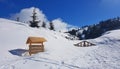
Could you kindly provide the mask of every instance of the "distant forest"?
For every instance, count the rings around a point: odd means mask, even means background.
[[[84,26],[81,28],[77,29],[73,29],[67,32],[68,33],[73,36],[75,36],[79,38],[80,40],[87,39],[91,39],[96,38],[100,36],[104,33],[111,30],[120,29],[120,17],[115,17],[117,18],[110,19],[103,21],[101,21],[97,24]]]

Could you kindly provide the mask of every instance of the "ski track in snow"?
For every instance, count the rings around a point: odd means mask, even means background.
[[[36,60],[36,57],[21,57],[18,59],[12,60],[8,62],[6,60],[7,63],[4,64],[0,66],[0,69],[16,69],[14,65],[14,64],[18,64],[16,63],[22,60],[26,61],[24,63],[24,64],[29,60],[31,60],[37,62],[42,62],[51,64],[56,65],[59,67],[56,69],[61,69],[61,67],[66,67],[70,69],[79,69],[81,67],[72,65],[66,63],[62,63],[62,60],[61,62],[54,60],[46,58],[39,57],[38,56]]]

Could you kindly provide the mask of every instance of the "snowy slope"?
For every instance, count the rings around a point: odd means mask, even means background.
[[[47,29],[41,28],[39,29],[35,28],[31,28],[26,24],[18,22],[0,18],[0,69],[120,69],[120,30],[110,31],[106,33],[102,36],[98,38],[94,39],[88,40],[89,41],[96,44],[96,46],[86,47],[76,47],[72,45],[81,41],[75,41],[68,40],[64,38],[65,34],[59,32],[51,31]],[[45,52],[41,52],[37,54],[31,56],[27,55],[27,52],[25,52],[28,48],[29,47],[25,44],[27,39],[30,36],[36,36],[43,37],[47,39],[47,42],[43,43],[45,44]]]

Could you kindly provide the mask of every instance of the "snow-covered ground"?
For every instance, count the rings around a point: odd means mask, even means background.
[[[88,40],[89,41],[96,44],[96,46],[84,47],[77,47],[73,45],[81,41],[76,40],[68,40],[64,38],[66,35],[66,34],[58,32],[47,30],[49,29],[40,28],[40,29],[28,27],[28,25],[23,23],[18,22],[0,18],[0,69],[120,69],[120,30],[115,30],[107,32],[102,36],[98,38],[94,39]],[[26,45],[26,41],[29,36],[35,36],[42,37],[46,38],[47,42],[44,43],[45,47],[45,52],[40,52],[40,53],[29,56],[26,50],[28,50],[28,45]]]

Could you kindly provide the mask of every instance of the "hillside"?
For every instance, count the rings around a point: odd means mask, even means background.
[[[73,29],[67,32],[70,33],[72,35],[77,36],[80,40],[87,39],[92,39],[102,36],[102,34],[103,34],[108,31],[120,29],[120,17],[115,17],[117,18],[112,18],[107,20],[101,21],[98,23],[92,25],[88,25],[84,26],[81,28],[77,29]]]
[[[79,40],[69,40],[65,38],[66,34],[58,32],[47,30],[49,29],[39,28],[40,29],[28,27],[28,25],[23,23],[18,22],[0,18],[0,59],[0,69],[120,69],[120,46],[120,30],[115,30],[107,32],[102,36],[98,38],[89,40],[86,41],[88,41],[96,44],[96,46],[86,47],[77,47],[72,44],[74,44],[80,42]],[[41,52],[37,54],[30,56],[25,52],[24,51],[28,49],[28,46],[26,45],[26,41],[29,36],[35,36],[42,37],[46,38],[47,42],[44,43],[45,47],[45,52]]]

